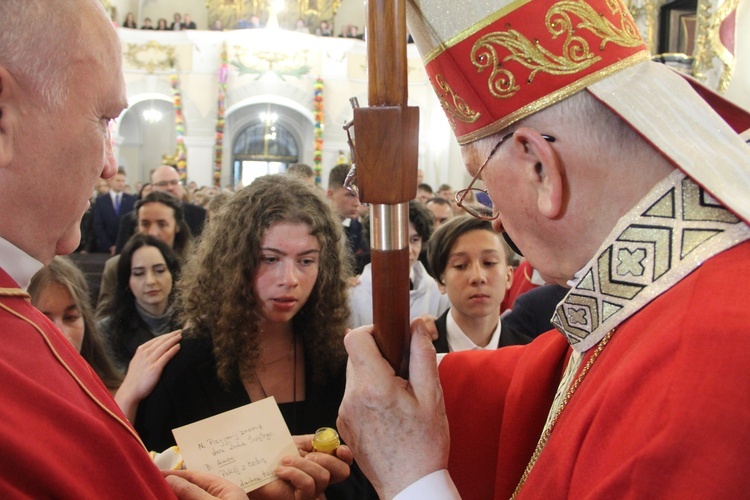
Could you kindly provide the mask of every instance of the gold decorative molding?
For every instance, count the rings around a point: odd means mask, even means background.
[[[179,152],[176,151],[173,155],[166,154],[162,154],[162,165],[169,165],[175,167],[177,166],[178,162]]]
[[[155,41],[150,41],[145,44],[127,44],[127,49],[125,52],[125,57],[134,67],[145,70],[151,74],[156,70],[167,70],[173,67],[175,62],[175,47],[162,45]]]
[[[659,11],[662,5],[669,0],[629,0],[627,7],[639,27],[642,36],[646,43],[651,53],[654,54],[658,52],[658,40],[657,35],[658,27]]]
[[[707,78],[705,73],[713,68],[713,56],[712,52],[709,48],[708,40],[711,23],[711,14],[712,4],[711,0],[699,0],[698,3],[696,17],[696,32],[694,56],[695,60],[693,74],[694,77],[705,83]]]
[[[734,70],[734,57],[727,47],[722,44],[720,36],[721,27],[724,22],[737,8],[740,0],[725,0],[716,10],[713,16],[709,27],[708,42],[709,50],[713,52],[722,62],[724,66],[720,76],[717,90],[722,93],[726,92]]]
[[[273,73],[283,80],[285,76],[297,77],[301,77],[309,73],[312,69],[308,61],[309,50],[304,50],[289,52],[267,50],[263,51],[251,51],[244,47],[236,45],[234,47],[236,58],[231,61],[231,65],[235,67],[240,75],[256,75],[256,78],[260,78],[264,73]]]
[[[691,71],[693,76],[719,92],[723,92],[727,89],[734,70],[734,55],[721,43],[720,30],[723,22],[736,10],[739,0],[698,0],[696,12],[696,23],[695,42],[693,55],[695,59]],[[652,54],[656,54],[658,50],[658,29],[660,8],[670,0],[628,0],[628,9],[633,16]],[[664,56],[676,56],[673,54],[660,54]]]
[[[246,19],[252,15],[257,15],[264,21],[268,19],[270,12],[271,0],[205,0],[209,24],[213,24],[216,19],[220,19],[225,29],[233,29],[241,19]],[[292,28],[297,19],[305,19],[312,33],[320,20],[332,20],[343,0],[284,0],[284,7],[278,14],[280,25]]]

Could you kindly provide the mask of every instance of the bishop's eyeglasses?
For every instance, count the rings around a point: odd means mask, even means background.
[[[467,188],[457,191],[455,195],[455,200],[456,204],[469,214],[476,218],[489,221],[497,218],[499,214],[494,211],[488,211],[486,207],[475,207],[471,205],[464,204],[465,199],[470,192],[487,194],[489,196],[487,189],[482,189],[473,187],[485,167],[496,152],[505,141],[513,136],[515,132],[510,132],[501,138],[498,142],[492,149],[486,159],[479,168]],[[555,142],[556,140],[553,136],[542,134],[540,135],[549,142]]]

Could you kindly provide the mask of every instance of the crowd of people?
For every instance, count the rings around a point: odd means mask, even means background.
[[[513,26],[518,37],[547,14],[537,1],[525,4],[521,18],[501,4],[470,9],[442,0],[409,6],[410,25],[431,72],[439,71],[442,84],[473,86],[461,110],[494,109],[493,114],[453,123],[472,182],[462,190],[420,182],[408,209],[411,331],[409,381],[397,376],[379,351],[372,334],[368,208],[346,184],[349,164],[333,166],[325,189],[315,185],[312,169],[302,163],[233,191],[185,185],[174,166],[158,166],[136,196],[126,192],[126,172],[115,161],[106,125],[127,106],[119,41],[100,3],[94,0],[4,0],[0,5],[0,253],[0,380],[1,493],[4,497],[247,498],[242,488],[216,475],[194,471],[159,471],[147,451],[174,445],[171,429],[274,395],[300,453],[284,457],[274,471],[278,479],[252,493],[260,498],[416,498],[743,497],[746,493],[750,371],[744,358],[750,317],[743,300],[750,265],[749,148],[739,134],[750,130],[750,114],[702,88],[700,96],[684,79],[648,59],[644,43],[624,35],[601,42],[597,65],[577,66],[578,87],[554,70],[523,79],[502,104],[487,89],[486,78],[460,65],[477,32]],[[86,275],[65,256],[77,249],[107,256],[98,296],[92,296]],[[330,454],[313,451],[311,433],[323,426],[337,427],[345,443]],[[590,0],[613,27],[628,13]],[[531,105],[523,93],[533,87],[540,104]],[[598,37],[599,31],[581,26],[576,35]],[[190,24],[190,16],[176,16],[172,27]],[[31,28],[41,22],[51,29],[41,33]]]
[[[154,26],[151,17],[144,17],[143,22],[139,28],[134,13],[128,12],[120,25],[122,28],[163,31],[177,31],[203,29],[198,27],[189,13],[182,14],[178,12],[174,12],[171,24],[164,18],[159,18]],[[229,29],[263,29],[265,25],[259,16],[252,13],[238,19],[234,26],[225,26],[223,21],[219,18],[213,19],[206,28],[211,31],[223,31]],[[306,34],[314,34],[318,36],[331,37],[335,36],[331,20],[320,20],[317,26],[311,27],[308,20],[299,17],[294,25],[289,27],[290,30]],[[364,40],[364,35],[357,25],[348,24],[341,27],[338,37]]]
[[[101,243],[87,251],[111,255],[104,264],[97,296],[90,296],[84,274],[69,260],[58,256],[31,280],[32,302],[62,330],[104,381],[148,449],[165,450],[176,443],[170,430],[273,395],[292,434],[310,434],[323,425],[335,427],[345,385],[346,354],[343,341],[345,330],[372,323],[372,273],[369,261],[369,208],[345,182],[351,166],[343,163],[330,169],[327,191],[316,185],[313,168],[301,163],[292,165],[282,174],[259,178],[243,189],[199,188],[195,182],[184,183],[174,166],[158,166],[136,196],[126,193],[127,172],[121,168],[106,182],[97,182],[89,217],[96,231],[91,238],[82,224],[83,239]],[[541,332],[515,331],[500,320],[500,303],[511,284],[514,253],[488,223],[463,214],[449,185],[440,185],[437,196],[409,201],[410,317],[434,318],[436,351],[443,353],[467,349],[490,349],[529,342]],[[375,491],[355,464],[348,479],[326,489],[327,498],[376,498]],[[50,308],[49,287],[69,290],[59,309]],[[80,333],[70,335],[58,309],[81,321]],[[529,314],[551,316],[551,310],[536,311]]]

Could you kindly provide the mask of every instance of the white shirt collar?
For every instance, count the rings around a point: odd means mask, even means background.
[[[585,275],[586,271],[586,267],[585,267],[580,270],[574,274],[573,278],[569,280],[568,279],[566,283],[568,286],[568,288],[573,288],[577,286],[583,276]]]
[[[452,315],[452,308],[447,315],[446,327],[448,344],[450,348],[451,352],[470,350],[494,350],[498,349],[501,332],[501,323],[498,317],[498,324],[490,339],[489,343],[484,347],[477,346],[462,330],[458,325]]]
[[[5,239],[0,236],[0,266],[22,289],[26,290],[34,274],[40,270],[44,265]]]

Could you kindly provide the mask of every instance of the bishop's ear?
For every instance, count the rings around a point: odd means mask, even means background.
[[[545,217],[553,219],[559,216],[563,210],[564,184],[565,173],[563,164],[554,147],[556,141],[555,137],[541,133],[534,129],[526,127],[520,127],[514,135],[514,140],[522,142],[525,170],[537,194],[537,206],[539,213]]]

